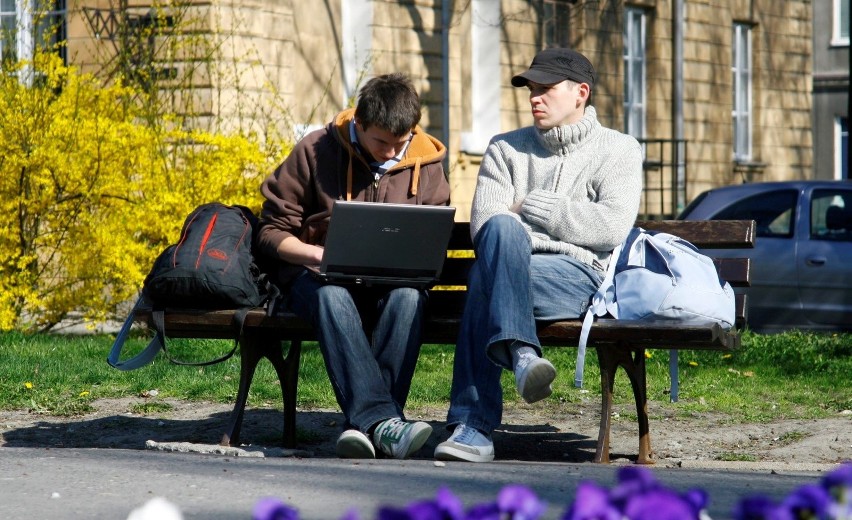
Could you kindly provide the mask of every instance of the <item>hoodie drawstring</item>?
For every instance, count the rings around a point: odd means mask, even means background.
[[[411,183],[409,191],[411,196],[416,196],[418,191],[420,176],[421,158],[417,156],[411,177]]]
[[[347,169],[346,190],[346,201],[351,201],[352,197],[353,179],[353,167],[352,163],[353,161],[353,157],[350,149],[349,154],[349,157]]]

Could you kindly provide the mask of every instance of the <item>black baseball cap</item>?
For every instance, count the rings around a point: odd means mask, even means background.
[[[535,56],[528,70],[513,77],[510,83],[515,87],[525,87],[529,81],[544,85],[552,85],[568,79],[580,83],[587,83],[590,87],[594,87],[595,77],[595,72],[591,63],[585,56],[578,52],[567,48],[550,48],[541,51]]]

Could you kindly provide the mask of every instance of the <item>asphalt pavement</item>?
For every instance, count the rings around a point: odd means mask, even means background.
[[[590,480],[608,488],[614,484],[617,465],[552,463],[496,462],[487,464],[441,463],[426,459],[353,461],[328,458],[279,457],[245,457],[232,454],[163,452],[154,450],[7,448],[0,448],[0,518],[5,520],[30,519],[126,519],[130,512],[154,497],[163,497],[179,507],[185,519],[250,519],[253,506],[263,497],[277,497],[299,510],[302,519],[337,519],[354,507],[363,520],[372,520],[379,505],[401,506],[418,499],[432,498],[439,487],[446,486],[468,506],[493,500],[505,484],[524,483],[550,505],[544,518],[558,519],[572,500],[579,481]],[[710,493],[709,515],[715,520],[730,518],[732,507],[743,497],[761,493],[777,500],[802,484],[815,482],[834,466],[825,465],[798,466],[794,465],[721,464],[716,467],[651,468],[658,480],[668,487],[680,491],[701,487]]]

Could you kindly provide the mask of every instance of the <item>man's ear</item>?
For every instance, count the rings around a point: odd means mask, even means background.
[[[591,94],[591,90],[590,86],[586,83],[580,83],[578,86],[578,90],[583,103],[587,102]]]

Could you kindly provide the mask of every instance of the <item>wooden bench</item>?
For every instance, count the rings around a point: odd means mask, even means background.
[[[719,326],[685,326],[678,324],[599,319],[592,328],[588,347],[597,349],[601,380],[602,405],[595,462],[609,462],[610,425],[615,375],[619,366],[625,370],[631,383],[637,410],[639,437],[638,463],[652,463],[647,405],[645,349],[696,350],[734,350],[740,346],[738,330],[725,331]],[[248,313],[240,346],[241,373],[237,398],[226,430],[221,439],[221,445],[237,445],[245,406],[255,369],[261,359],[267,358],[276,370],[283,393],[283,443],[286,448],[296,445],[296,412],[298,373],[302,343],[316,340],[316,335],[310,325],[292,314],[268,317],[263,309],[254,309]],[[429,313],[424,329],[423,344],[455,344],[464,302],[467,273],[473,260],[469,255],[453,253],[472,249],[468,223],[456,223],[439,285],[431,291]],[[752,248],[755,235],[754,221],[640,221],[636,225],[677,235],[703,249],[722,248]],[[233,338],[232,311],[166,310],[165,328],[167,337],[196,338]],[[582,320],[571,320],[540,325],[538,332],[542,345],[549,347],[577,347]],[[721,276],[735,287],[749,286],[750,264],[747,258],[713,259]],[[746,319],[746,296],[737,295],[737,328],[742,328]],[[150,313],[139,312],[136,318],[150,325]],[[673,385],[678,381],[675,371]],[[284,348],[283,342],[289,343],[289,348]]]

